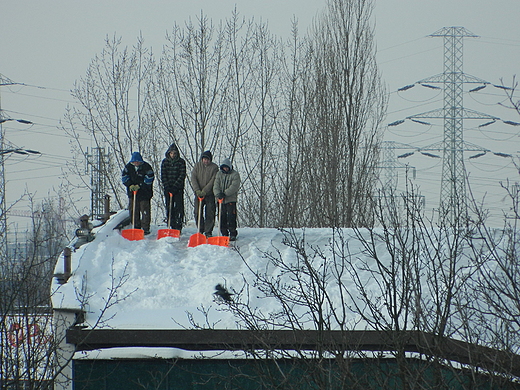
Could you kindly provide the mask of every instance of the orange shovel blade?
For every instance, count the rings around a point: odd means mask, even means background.
[[[131,241],[138,240],[143,240],[144,238],[144,230],[142,229],[126,229],[121,231],[122,236],[126,239]]]
[[[157,235],[157,239],[159,239],[165,237],[170,237],[179,238],[181,233],[181,231],[177,229],[159,229]]]
[[[227,236],[217,236],[213,237],[209,237],[208,240],[208,244],[221,246],[225,246],[225,247],[229,246],[229,237]]]
[[[202,244],[206,244],[207,242],[206,236],[200,233],[196,233],[192,235],[189,240],[188,247],[195,247]]]

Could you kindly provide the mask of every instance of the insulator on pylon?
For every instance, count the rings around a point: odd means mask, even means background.
[[[478,158],[485,155],[486,153],[487,152],[483,152],[478,154],[468,157],[470,158],[468,159],[473,159]]]
[[[421,84],[422,86],[432,89],[440,89],[440,87],[428,84]]]
[[[481,85],[483,86],[479,86],[470,90],[469,92],[475,92],[483,89],[487,86],[485,85]]]
[[[398,89],[398,91],[404,91],[409,89],[415,86],[415,84],[410,84]]]
[[[393,122],[387,125],[390,126],[396,126],[405,122],[405,120],[400,120]]]

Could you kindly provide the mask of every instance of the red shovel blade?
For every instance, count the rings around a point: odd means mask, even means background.
[[[181,231],[177,229],[160,229],[158,230],[157,239],[159,239],[165,237],[170,237],[179,238],[181,234]]]
[[[206,244],[207,242],[206,236],[200,233],[196,233],[192,235],[189,240],[188,247],[195,247],[202,244]]]
[[[121,231],[122,236],[126,239],[132,241],[139,240],[143,240],[144,238],[144,230],[142,229],[126,229]]]
[[[209,237],[208,240],[208,244],[221,246],[225,246],[225,247],[229,246],[229,237],[227,236],[217,236],[213,237]]]

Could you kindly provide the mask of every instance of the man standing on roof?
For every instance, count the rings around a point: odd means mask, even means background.
[[[154,173],[152,167],[144,160],[139,152],[133,152],[129,163],[124,168],[122,172],[122,182],[127,188],[127,194],[129,198],[129,208],[131,220],[134,221],[134,228],[139,229],[143,228],[145,236],[150,234],[151,210],[151,199],[153,195],[153,189]],[[135,208],[135,219],[133,214],[134,206],[134,192],[136,201]]]
[[[196,196],[195,199],[195,220],[197,224],[199,220],[199,198],[202,198],[200,209],[201,213],[200,220],[199,232],[204,234],[208,237],[211,237],[215,221],[215,197],[213,191],[214,180],[219,168],[212,160],[212,154],[209,150],[202,153],[201,158],[195,165],[191,173],[191,184]]]
[[[225,158],[220,165],[220,171],[216,174],[213,192],[219,200],[223,200],[222,206],[221,225],[221,234],[224,236],[229,236],[231,241],[235,241],[238,235],[237,228],[237,197],[241,181],[239,173],[233,169],[231,162],[228,158]]]
[[[161,164],[161,179],[164,191],[165,201],[167,213],[166,214],[167,221],[170,221],[170,226],[167,228],[182,230],[184,215],[184,190],[186,174],[186,167],[185,160],[180,157],[179,151],[175,143],[172,143],[166,152]]]

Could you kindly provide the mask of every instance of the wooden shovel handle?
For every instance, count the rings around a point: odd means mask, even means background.
[[[132,228],[135,228],[135,218],[136,200],[136,195],[137,191],[133,191],[133,200],[132,221]]]

